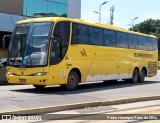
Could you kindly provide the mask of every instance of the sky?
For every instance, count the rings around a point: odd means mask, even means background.
[[[127,24],[132,24],[132,19],[138,17],[138,19],[134,20],[134,25],[142,22],[150,18],[155,19],[160,19],[160,0],[81,0],[82,3],[81,8],[81,19],[87,21],[99,22],[99,15],[93,12],[94,11],[100,12],[99,11],[99,7],[103,2],[108,1],[108,3],[102,6],[101,9],[101,23],[107,24],[109,22],[110,18],[110,7],[114,5],[115,6],[114,15],[114,25],[117,26],[122,27],[127,29],[131,27]]]

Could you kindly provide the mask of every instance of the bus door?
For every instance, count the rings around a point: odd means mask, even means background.
[[[55,28],[53,34],[53,38],[51,44],[50,60],[49,77],[50,75],[51,84],[65,84],[67,76],[66,73],[66,62],[65,57],[68,49],[70,33],[70,26],[69,22],[58,22],[55,26]]]

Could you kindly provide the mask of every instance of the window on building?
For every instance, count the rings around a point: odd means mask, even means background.
[[[58,16],[67,17],[67,11],[68,7],[67,3],[68,4],[67,0],[24,0],[23,3],[23,15],[30,16],[36,15],[37,16],[48,16],[46,17],[51,16],[53,17]]]

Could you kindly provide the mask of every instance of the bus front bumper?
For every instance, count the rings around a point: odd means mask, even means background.
[[[11,75],[7,74],[6,77],[7,75],[7,79],[8,83],[17,84],[25,84],[40,85],[49,85],[49,84],[47,80],[47,76],[19,76]]]

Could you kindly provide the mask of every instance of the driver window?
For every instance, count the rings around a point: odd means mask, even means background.
[[[69,42],[70,30],[70,23],[68,22],[60,22],[56,24],[53,35],[51,55],[51,65],[58,64],[64,57],[67,51]]]

